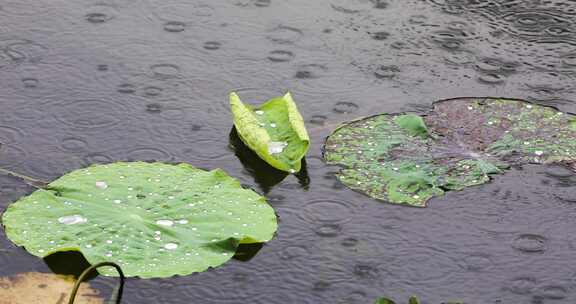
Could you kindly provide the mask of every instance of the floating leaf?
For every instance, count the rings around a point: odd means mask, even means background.
[[[412,114],[383,114],[356,120],[340,126],[326,140],[324,157],[327,163],[341,165],[345,168],[338,175],[339,179],[349,187],[375,198],[393,203],[423,207],[430,198],[441,195],[446,191],[455,190],[488,182],[491,175],[501,173],[511,165],[519,165],[529,163],[543,164],[560,163],[576,169],[576,116],[561,112],[553,108],[541,106],[518,100],[489,98],[460,98],[437,102],[429,113],[420,117]]]
[[[298,111],[297,107],[289,93],[282,97],[274,98],[259,106],[254,108],[243,103],[235,92],[230,94],[230,101],[235,127],[241,140],[262,159],[275,168],[292,173],[299,172],[301,168],[301,161],[308,149],[310,141],[302,117]]]
[[[388,298],[378,298],[374,304],[394,304],[397,303]],[[419,304],[420,302],[418,298],[414,296],[410,296],[408,304]]]
[[[386,298],[380,298],[376,300],[374,304],[395,304],[395,302],[390,299]]]
[[[66,276],[43,273],[30,272],[18,274],[14,276],[0,278],[0,304],[24,304],[47,303],[67,303],[72,289],[75,282],[73,276]],[[97,290],[92,289],[87,283],[81,284],[77,294],[75,303],[80,304],[100,304],[104,303]]]
[[[239,243],[256,243],[270,240],[277,228],[276,215],[263,197],[250,190],[242,189],[239,182],[218,169],[209,172],[197,169],[187,164],[176,165],[138,162],[122,163],[99,165],[74,171],[49,184],[45,190],[41,189],[9,206],[3,217],[7,236],[15,243],[24,247],[32,254],[42,257],[61,251],[80,251],[91,264],[108,261],[121,265],[126,275],[146,278],[188,274],[221,265],[233,256]],[[117,275],[112,269],[99,271],[106,275]]]

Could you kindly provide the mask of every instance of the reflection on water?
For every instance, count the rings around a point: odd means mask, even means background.
[[[89,164],[125,160],[185,161],[202,168],[223,168],[246,186],[265,193],[281,219],[276,238],[260,248],[250,248],[222,267],[191,276],[150,280],[128,280],[126,303],[370,303],[381,294],[403,300],[415,293],[432,304],[455,298],[471,303],[572,303],[576,301],[576,236],[576,176],[562,166],[529,166],[515,169],[487,184],[434,199],[425,210],[382,204],[345,188],[333,177],[337,169],[321,162],[321,142],[343,120],[384,112],[425,111],[434,100],[463,96],[503,96],[521,98],[576,113],[576,5],[573,1],[435,0],[291,0],[197,0],[55,1],[5,0],[0,5],[0,166],[46,180]],[[234,135],[227,96],[233,89],[249,99],[262,100],[291,91],[307,123],[312,141],[303,171],[295,176],[276,171],[255,157]],[[10,243],[0,232],[0,275],[55,269]],[[0,176],[0,210],[32,189],[13,177]],[[98,277],[92,282],[104,290],[111,290],[116,281]]]
[[[268,193],[272,188],[283,180],[288,176],[288,173],[279,170],[272,167],[263,160],[258,157],[258,155],[245,145],[239,137],[235,128],[232,129],[229,135],[230,145],[238,159],[242,164],[247,172],[252,176],[259,187],[264,193]]]
[[[257,154],[245,145],[240,138],[235,128],[232,128],[229,135],[230,145],[238,159],[242,164],[247,172],[252,176],[254,181],[264,193],[268,193],[273,187],[281,182],[288,176],[288,173],[277,169],[271,166],[263,160],[259,158]],[[302,162],[301,171],[295,174],[294,175],[303,189],[308,189],[310,181],[307,170],[305,158]]]
[[[90,264],[84,257],[80,252],[74,251],[67,251],[65,252],[61,252],[55,253],[44,258],[44,261],[50,270],[55,273],[65,275],[72,275],[78,278],[86,269],[90,267]],[[88,279],[93,279],[98,275],[94,272],[89,275]]]

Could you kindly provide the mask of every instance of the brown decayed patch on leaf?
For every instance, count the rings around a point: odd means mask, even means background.
[[[70,276],[65,276],[43,273],[29,272],[7,277],[0,278],[0,304],[65,304],[68,302],[70,293],[74,285],[74,278]],[[100,304],[104,303],[97,290],[91,289],[87,283],[83,283],[80,287],[75,302],[77,304]]]

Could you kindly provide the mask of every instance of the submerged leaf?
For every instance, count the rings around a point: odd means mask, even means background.
[[[409,304],[418,304],[420,303],[419,299],[415,296],[411,296],[409,299]]]
[[[541,106],[518,100],[489,98],[461,98],[437,102],[429,113],[421,117],[410,114],[382,114],[353,121],[339,127],[326,140],[324,157],[327,163],[344,166],[338,176],[341,181],[352,189],[365,193],[371,197],[393,203],[423,207],[430,198],[441,195],[446,191],[457,190],[488,182],[491,175],[501,173],[511,165],[519,165],[529,163],[543,164],[560,163],[576,169],[576,130],[573,126],[576,116],[548,107]]]
[[[255,108],[245,104],[241,101],[237,94],[231,92],[230,101],[235,127],[241,140],[262,159],[275,168],[292,173],[299,172],[301,168],[301,161],[308,149],[310,141],[301,116],[289,93],[282,97],[274,98]]]
[[[67,303],[70,296],[70,292],[75,282],[73,276],[66,276],[43,273],[30,272],[18,274],[14,276],[0,278],[0,304],[33,304],[56,303]],[[75,303],[80,304],[100,304],[104,303],[97,290],[90,288],[89,283],[82,283],[78,291]]]
[[[390,299],[386,298],[380,298],[376,300],[374,304],[395,304],[395,302]]]
[[[397,303],[388,298],[383,297],[378,299],[377,299],[374,304],[393,304]],[[421,303],[418,297],[414,296],[411,296],[408,301],[408,304],[419,304]],[[459,302],[447,301],[449,302],[443,302],[441,303],[448,304],[465,304],[462,302],[457,301]]]
[[[187,164],[172,165],[168,164],[139,162],[127,163],[120,162],[107,165],[98,165],[74,171],[49,184],[46,190],[39,190],[9,206],[3,217],[7,236],[15,243],[26,248],[31,254],[42,257],[61,251],[80,251],[91,265],[108,260],[120,265],[127,276],[139,276],[145,278],[185,275],[221,265],[233,256],[239,243],[256,243],[270,240],[277,228],[276,215],[263,197],[250,190],[243,189],[239,182],[218,169],[209,172],[197,169]],[[106,275],[117,275],[112,269],[103,268],[100,272]]]

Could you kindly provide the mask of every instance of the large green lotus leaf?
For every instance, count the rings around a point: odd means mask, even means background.
[[[344,166],[337,177],[349,187],[375,198],[389,202],[423,207],[430,198],[441,195],[446,191],[455,190],[488,182],[491,175],[501,173],[511,165],[519,165],[528,163],[543,164],[557,163],[567,165],[576,171],[576,116],[548,107],[541,106],[518,100],[490,98],[459,98],[437,102],[429,113],[421,116],[410,114],[383,114],[356,120],[340,126],[326,139],[324,157],[327,163]]]
[[[299,172],[301,168],[301,161],[308,149],[310,141],[304,124],[303,119],[289,93],[282,97],[274,98],[259,106],[254,108],[243,103],[235,92],[230,94],[230,101],[235,127],[241,140],[261,158],[273,167],[291,173]]]
[[[97,165],[71,172],[49,184],[46,189],[40,189],[10,205],[2,218],[8,238],[34,255],[44,257],[59,251],[80,251],[91,264],[108,261],[120,264],[127,276],[137,276],[145,278],[185,275],[221,265],[233,256],[239,243],[266,242],[272,238],[277,228],[277,220],[273,210],[262,197],[250,190],[243,189],[239,182],[218,169],[207,172],[185,164],[174,165],[160,163],[121,162],[105,165]],[[110,268],[103,268],[102,273],[106,275],[118,275]]]

